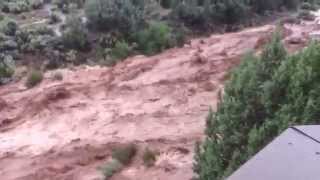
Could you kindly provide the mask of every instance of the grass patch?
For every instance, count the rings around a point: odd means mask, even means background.
[[[104,180],[109,180],[112,176],[118,172],[120,172],[122,170],[123,166],[118,160],[114,159],[108,163],[101,168],[101,170],[103,174]]]
[[[147,167],[150,167],[154,165],[156,161],[156,153],[148,148],[146,148],[144,152],[142,157],[144,165]]]
[[[124,165],[129,165],[132,159],[135,155],[137,151],[137,147],[133,144],[127,144],[120,147],[115,148],[112,153],[112,158],[117,160],[123,164]]]
[[[34,70],[28,75],[27,79],[26,84],[25,84],[27,88],[31,88],[35,86],[40,83],[43,79],[43,75],[42,72]]]

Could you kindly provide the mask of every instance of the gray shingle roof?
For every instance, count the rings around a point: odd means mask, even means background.
[[[289,128],[252,158],[227,179],[230,180],[320,180],[320,125],[315,126],[300,126]]]

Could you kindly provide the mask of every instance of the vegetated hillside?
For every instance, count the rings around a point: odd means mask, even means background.
[[[298,18],[313,19],[312,15],[307,11],[316,7],[316,1],[307,1],[303,2],[296,0],[273,0],[269,1],[261,0],[250,1],[244,0],[182,0],[92,0],[88,1],[82,0],[3,0],[0,4],[0,51],[1,69],[6,69],[0,76],[0,83],[4,84],[20,77],[14,77],[14,65],[28,65],[29,69],[34,69],[40,72],[46,70],[82,64],[97,64],[111,66],[131,55],[141,54],[152,55],[172,47],[182,46],[188,37],[195,34],[202,34],[206,32],[225,32],[237,30],[247,26],[256,25],[272,17],[275,12],[285,12],[302,8]]]

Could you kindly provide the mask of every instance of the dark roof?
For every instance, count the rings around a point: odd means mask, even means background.
[[[226,180],[320,180],[320,125],[315,126],[300,126],[289,128],[252,158]]]

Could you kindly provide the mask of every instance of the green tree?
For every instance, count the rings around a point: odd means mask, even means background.
[[[177,22],[182,22],[186,25],[193,28],[208,28],[205,26],[220,24],[229,24],[231,25],[247,21],[256,14],[257,15],[265,14],[266,11],[278,11],[284,8],[291,9],[296,9],[299,5],[301,3],[300,0],[175,0],[172,4],[173,10],[172,8],[171,19]]]
[[[89,21],[90,26],[94,27],[99,30],[106,31],[112,31],[119,32],[125,35],[129,35],[133,32],[137,32],[141,28],[143,28],[144,22],[144,4],[140,2],[136,1],[137,4],[133,4],[131,0],[91,0],[86,2],[85,8],[85,12],[87,17]]]
[[[146,29],[137,33],[136,37],[136,41],[138,45],[138,50],[148,55],[160,52],[165,49],[169,47],[170,47],[170,41],[172,37],[171,32],[171,28],[167,25],[163,23],[159,22],[154,22],[156,23],[151,23],[151,25]]]
[[[81,50],[88,50],[90,45],[88,39],[88,34],[85,27],[82,22],[80,18],[73,15],[71,15],[67,20],[66,30],[63,32],[62,39],[63,43],[66,48]]]
[[[111,57],[113,58],[122,60],[128,57],[130,54],[131,49],[129,45],[124,41],[118,41],[117,43],[116,41],[115,47],[111,49]]]
[[[215,113],[210,112],[207,121],[205,135],[206,133],[206,139],[203,144],[199,145],[196,152],[194,169],[197,175],[199,180],[220,180],[227,177],[242,164],[284,130],[292,125],[307,124],[315,124],[319,123],[318,118],[320,114],[320,45],[316,43],[310,44],[308,48],[295,55],[287,55],[281,43],[278,34],[269,45],[267,45],[261,56],[257,57],[251,54],[245,56],[241,65],[232,72],[230,80],[226,83],[224,95]]]

